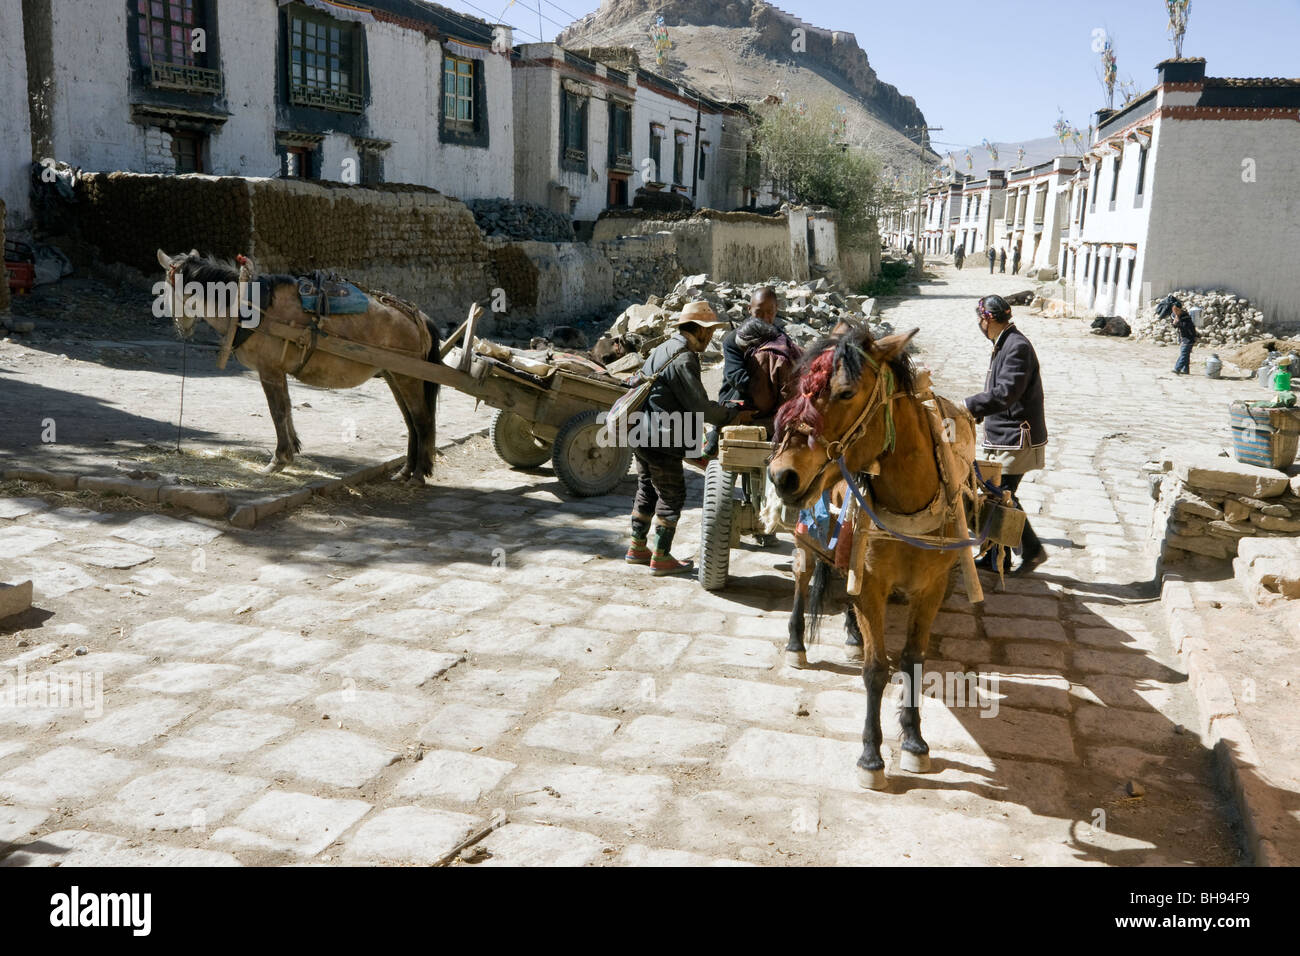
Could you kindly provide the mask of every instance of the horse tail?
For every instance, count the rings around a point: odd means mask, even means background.
[[[440,385],[435,382],[424,380],[424,398],[429,415],[430,427],[430,455],[436,448],[436,417],[437,401]],[[426,358],[429,363],[442,365],[440,330],[436,322],[425,313],[420,312],[420,316],[430,334],[432,344]]]
[[[824,611],[823,604],[826,591],[828,587],[830,566],[818,558],[814,558],[815,564],[809,587],[808,614],[808,643],[817,643],[818,639],[820,619]]]

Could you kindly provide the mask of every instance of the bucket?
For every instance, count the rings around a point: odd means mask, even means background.
[[[1229,405],[1233,442],[1233,457],[1240,462],[1268,468],[1286,469],[1294,462],[1300,442],[1300,408],[1271,407],[1267,402],[1238,402]]]

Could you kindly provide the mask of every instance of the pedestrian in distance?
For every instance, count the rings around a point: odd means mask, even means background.
[[[1021,248],[1020,244],[1017,244],[1013,252],[1012,263],[1012,274],[1017,276],[1021,263]]]
[[[993,274],[997,256],[996,252],[992,246],[988,247],[986,254],[989,266],[989,273]]]
[[[955,248],[953,255],[955,267],[959,270],[962,269],[965,255],[964,243]]]
[[[1004,247],[998,251],[998,257],[999,273],[1006,273],[1006,251]]]
[[[966,407],[983,427],[982,458],[1002,464],[1001,490],[1010,493],[1017,508],[1024,511],[1015,495],[1024,475],[1045,466],[1045,448],[1048,438],[1045,419],[1043,383],[1039,363],[1033,345],[1013,323],[1010,305],[1001,296],[991,295],[980,299],[975,308],[981,333],[994,344],[984,391],[965,399]],[[1012,573],[1017,576],[1029,573],[1048,558],[1042,544],[1026,518],[1021,539],[1021,563]],[[981,561],[986,570],[996,570],[995,559],[1002,549],[994,547]],[[1010,570],[1009,554],[1003,566],[1004,571]]]
[[[690,302],[674,319],[675,333],[653,350],[641,368],[643,377],[655,376],[645,404],[657,433],[654,447],[633,447],[638,484],[631,517],[631,543],[624,558],[628,564],[649,565],[655,577],[691,571],[693,563],[675,560],[670,551],[686,496],[683,461],[689,452],[698,455],[701,449],[683,447],[680,443],[689,430],[682,425],[686,415],[700,415],[707,424],[719,426],[735,418],[735,413],[723,405],[710,401],[702,383],[699,356],[708,345],[716,329],[729,323],[718,317],[706,301]],[[647,542],[653,531],[653,547]]]
[[[1172,295],[1168,295],[1156,305],[1155,313],[1158,318],[1169,318],[1174,322],[1179,338],[1179,354],[1173,369],[1173,374],[1190,374],[1190,359],[1192,348],[1199,337],[1193,321],[1180,300]]]

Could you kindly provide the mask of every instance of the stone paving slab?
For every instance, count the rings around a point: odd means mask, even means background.
[[[39,619],[0,632],[0,679],[24,676],[23,706],[0,706],[0,863],[428,865],[500,810],[509,822],[483,839],[469,865],[977,864],[982,865],[1232,865],[1270,841],[1242,834],[1213,777],[1215,740],[1222,750],[1251,715],[1226,716],[1222,684],[1194,679],[1196,655],[1180,657],[1153,602],[1154,567],[1136,546],[1145,536],[1143,461],[1187,428],[1218,429],[1218,414],[1196,418],[1226,384],[1151,376],[1154,351],[1138,342],[1096,340],[1074,323],[1017,315],[1043,358],[1049,398],[1049,467],[1021,485],[1051,559],[1030,579],[983,578],[989,600],[975,608],[954,592],[937,619],[927,669],[942,689],[921,704],[934,773],[904,774],[897,766],[899,688],[890,686],[882,712],[891,784],[881,794],[858,790],[855,775],[865,704],[859,666],[845,664],[838,604],[804,671],[784,665],[791,547],[737,549],[728,588],[707,594],[691,579],[658,579],[621,561],[631,485],[598,499],[572,500],[549,472],[503,469],[483,440],[446,448],[434,484],[420,492],[378,487],[344,498],[319,497],[250,531],[187,520],[0,498],[0,540],[16,551],[15,572],[33,580]],[[945,393],[959,397],[982,386],[989,345],[953,331],[968,328],[969,301],[1006,280],[949,273],[915,298],[883,304],[891,323],[920,327],[920,355]],[[1150,406],[1186,408],[1184,419],[1133,426],[1130,406],[1096,406],[1095,394],[1124,394]],[[698,548],[700,477],[692,472],[677,551],[688,557]],[[39,695],[57,687],[91,692],[84,705],[51,707]],[[897,658],[907,609],[889,608],[886,645]],[[1217,712],[1210,737],[1197,728],[1200,706]],[[1288,813],[1286,788],[1268,784]]]

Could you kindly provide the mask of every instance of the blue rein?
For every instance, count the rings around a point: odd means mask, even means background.
[[[861,493],[846,464],[845,456],[838,457],[837,463],[849,489],[857,503],[879,528],[893,538],[915,547],[927,550],[950,551],[971,547],[978,548],[986,542],[997,512],[991,508],[979,538],[943,544],[935,544],[918,539],[890,529],[884,524]],[[1000,493],[1000,489],[982,477],[976,464],[976,474],[986,487]]]

